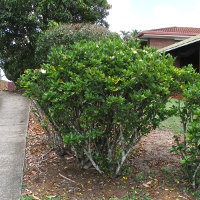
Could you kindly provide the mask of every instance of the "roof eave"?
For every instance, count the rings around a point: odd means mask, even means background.
[[[163,35],[157,34],[144,34],[138,39],[156,38],[161,38],[168,39],[183,40],[188,38],[192,36],[184,35],[167,35],[161,34]]]
[[[176,46],[172,46],[170,49],[170,47],[167,49],[164,48],[159,50],[161,52],[169,52],[176,49],[186,46],[190,44],[192,44],[196,42],[199,42],[200,40],[200,38],[197,38],[197,39],[190,41],[187,42]]]

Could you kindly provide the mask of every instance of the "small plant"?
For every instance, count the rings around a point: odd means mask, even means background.
[[[154,178],[155,178],[158,173],[158,170],[152,170],[148,173]]]
[[[136,181],[142,181],[146,180],[146,177],[143,176],[142,172],[140,172],[136,174],[134,178]]]
[[[171,173],[167,168],[163,167],[162,170],[162,172],[166,175],[172,174]]]
[[[123,169],[121,173],[121,175],[127,175],[125,176],[132,174],[133,172],[133,168],[126,163],[125,162]]]
[[[22,195],[20,200],[34,200],[34,197],[32,196],[28,196]]]
[[[39,199],[39,198],[33,195],[28,196],[24,195],[22,195],[20,199],[21,200],[32,200]],[[51,200],[49,199],[54,200],[61,200],[62,197],[56,197],[54,198],[50,197],[52,198],[48,197],[50,198],[46,197],[41,198],[44,200]]]
[[[22,184],[21,187],[23,189],[27,187],[27,184]]]
[[[129,196],[128,200],[152,200],[152,198],[146,190],[144,188],[143,190],[137,189],[133,188],[135,189],[131,189],[131,193],[127,196]]]
[[[196,198],[200,199],[200,191],[194,191],[196,192],[191,192],[192,196],[196,197]]]

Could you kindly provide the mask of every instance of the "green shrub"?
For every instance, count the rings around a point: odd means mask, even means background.
[[[167,55],[163,55],[151,48],[142,50],[137,42],[133,40],[127,45],[120,39],[112,40],[108,39],[97,42],[92,41],[88,42],[82,41],[70,46],[70,52],[61,47],[52,49],[49,58],[49,63],[42,66],[46,73],[28,70],[21,78],[19,84],[25,88],[26,95],[36,100],[44,113],[53,126],[55,133],[55,137],[59,136],[59,141],[63,140],[67,147],[71,147],[75,153],[76,157],[85,168],[93,165],[100,173],[107,172],[111,172],[118,174],[128,155],[133,146],[139,141],[142,136],[148,134],[152,128],[156,128],[160,121],[164,119],[166,112],[165,106],[170,94],[170,89],[173,82],[172,74],[174,73],[173,60],[171,56]]]
[[[182,126],[184,131],[184,136],[182,141],[179,136],[175,136],[176,145],[170,150],[180,154],[182,158],[181,162],[184,172],[187,176],[188,180],[191,182],[194,189],[200,184],[200,126],[200,74],[196,73],[192,66],[189,66],[182,69],[177,69],[177,73],[178,81],[176,85],[177,89],[183,96],[183,102],[178,112],[181,119]]]
[[[112,33],[106,28],[99,25],[91,24],[69,24],[59,25],[54,23],[52,28],[51,26],[47,31],[43,32],[39,38],[38,39],[36,45],[36,50],[35,57],[37,65],[48,62],[47,61],[47,56],[50,51],[51,48],[55,46],[59,46],[63,45],[66,49],[70,49],[70,45],[74,44],[79,41],[83,40],[90,41],[98,41],[102,39],[115,37],[119,37],[120,36],[116,33]]]

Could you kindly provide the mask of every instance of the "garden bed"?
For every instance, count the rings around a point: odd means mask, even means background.
[[[23,183],[23,195],[22,199],[96,199],[132,199],[179,199],[197,199],[185,192],[188,190],[188,185],[179,169],[179,162],[180,158],[176,155],[169,153],[169,149],[173,143],[173,132],[165,130],[156,130],[151,132],[148,136],[143,138],[137,146],[133,150],[127,161],[126,166],[121,176],[114,178],[108,175],[100,175],[93,169],[86,170],[81,168],[74,158],[69,156],[65,156],[64,159],[56,155],[56,154],[51,148],[47,136],[38,123],[34,114],[30,112],[30,116],[26,154]]]

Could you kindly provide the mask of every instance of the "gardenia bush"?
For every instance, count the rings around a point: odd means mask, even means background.
[[[176,86],[176,90],[182,94],[183,96],[182,106],[178,108],[178,115],[180,116],[184,132],[184,137],[175,136],[175,141],[176,143],[170,151],[180,154],[182,159],[181,162],[182,168],[186,177],[192,185],[193,189],[197,189],[198,186],[200,186],[200,77],[199,73],[195,72],[194,68],[192,66],[188,66],[181,69],[177,69],[175,73],[177,78]]]
[[[141,48],[138,42],[131,40],[127,45],[120,39],[112,40],[108,39],[97,42],[92,41],[88,42],[82,41],[70,46],[70,50],[66,50],[61,47],[53,48],[49,57],[48,64],[42,66],[43,72],[27,70],[25,74],[20,78],[19,83],[25,90],[25,94],[36,102],[37,106],[46,117],[43,121],[44,125],[49,132],[51,137],[53,137],[54,147],[63,152],[67,149],[72,151],[79,162],[86,168],[93,166],[99,173],[110,172],[118,175],[126,159],[134,145],[136,145],[142,136],[147,134],[153,129],[157,127],[160,121],[164,119],[167,113],[165,106],[168,100],[173,82],[173,76],[175,68],[173,66],[173,58],[169,55],[161,54],[153,48]]]

